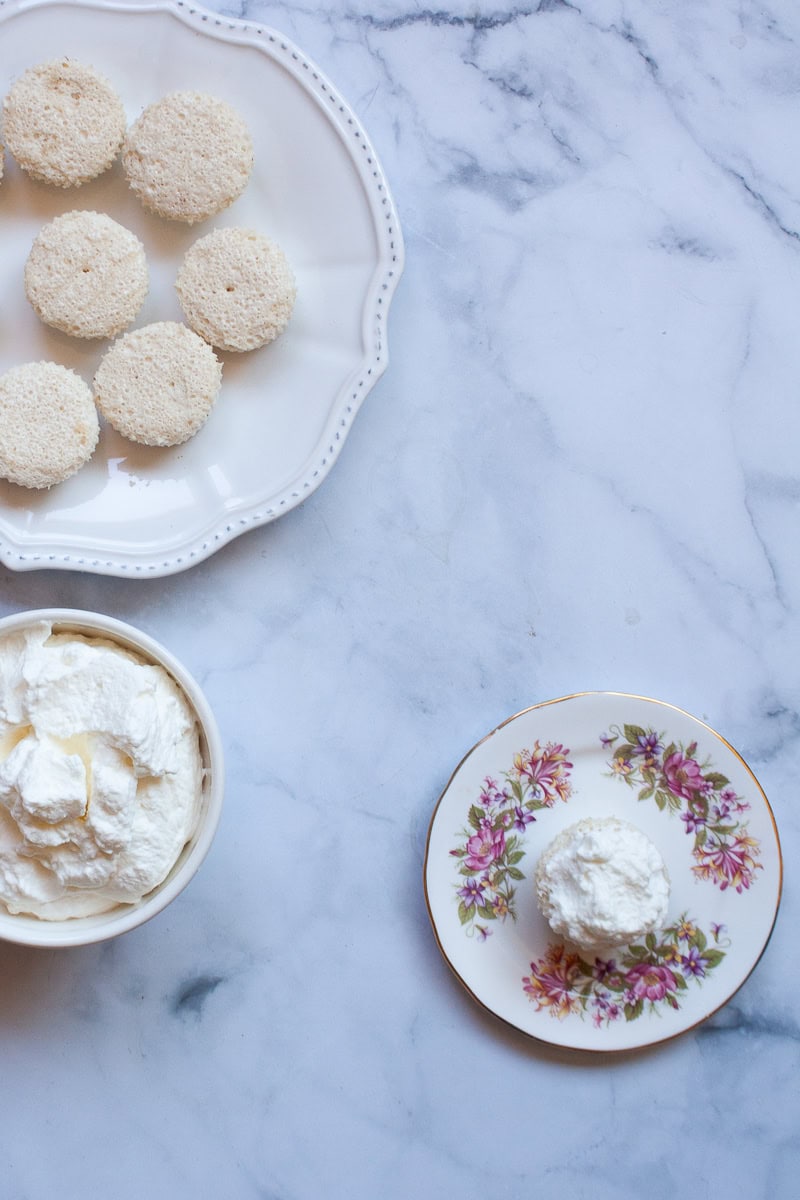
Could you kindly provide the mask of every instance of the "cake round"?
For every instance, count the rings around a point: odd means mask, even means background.
[[[93,338],[114,336],[130,324],[142,306],[148,289],[148,271],[143,245],[133,233],[105,214],[89,211],[72,211],[55,218],[42,228],[33,243],[24,271],[25,292],[35,311],[46,324],[76,337]]]
[[[126,126],[125,110],[119,97],[109,82],[92,67],[67,57],[28,68],[12,86],[3,101],[3,128],[6,147],[21,167],[35,179],[60,187],[78,186],[94,178],[110,167],[122,144]]]
[[[254,160],[252,139],[244,120],[229,104],[215,97],[191,90],[171,93],[147,107],[130,128],[124,141],[122,163],[129,184],[144,206],[161,216],[189,223],[200,221],[228,207],[243,191],[250,177]]]
[[[225,228],[216,230],[196,241],[185,255],[177,276],[176,287],[180,303],[189,325],[208,342],[222,350],[239,352],[252,350],[271,342],[284,331],[292,315],[296,294],[294,276],[284,253],[276,243],[251,229]]]
[[[670,890],[668,873],[659,851],[649,838],[634,825],[613,817],[584,819],[562,831],[540,857],[535,874],[535,889],[540,908],[555,934],[587,950],[616,947],[629,944],[662,926],[666,917]]]
[[[12,368],[0,377],[0,477],[28,488],[47,488],[64,480],[74,473],[91,457],[99,438],[99,422],[89,386],[74,372],[54,362],[36,362]]]
[[[125,334],[114,343],[102,359],[94,378],[95,401],[101,413],[118,432],[133,441],[147,445],[165,447],[183,443],[195,434],[207,420],[221,386],[222,365],[208,344],[183,324],[176,322],[157,322]]]

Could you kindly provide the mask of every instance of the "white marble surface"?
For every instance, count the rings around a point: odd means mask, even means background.
[[[0,1194],[9,1200],[98,1195],[303,1200],[414,1196],[477,1197],[794,1196],[798,1169],[797,777],[800,772],[800,572],[797,547],[800,350],[800,15],[791,0],[629,1],[428,7],[387,0],[279,5],[252,0],[218,10],[278,27],[320,64],[368,128],[392,185],[406,236],[407,266],[389,319],[391,367],[365,404],[331,477],[298,511],[242,537],[188,573],[143,582],[60,572],[2,573],[2,613],[55,604],[100,610],[135,623],[167,644],[203,683],[221,724],[228,764],[226,807],[217,840],[201,873],[169,911],[114,943],[60,953],[0,946],[0,1038],[4,1102]],[[500,1026],[473,1004],[450,974],[432,937],[420,881],[427,826],[439,792],[462,753],[505,716],[540,700],[595,687],[663,698],[710,722],[744,754],[770,797],[782,835],[786,872],[782,913],[761,964],[729,1005],[704,1026],[656,1049],[609,1059],[548,1049]]]

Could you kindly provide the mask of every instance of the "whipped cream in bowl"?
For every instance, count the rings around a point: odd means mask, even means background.
[[[214,716],[198,684],[165,648],[134,627],[103,615],[64,608],[22,613],[0,620],[0,939],[47,947],[84,944],[116,936],[152,918],[182,891],[207,855],[219,820],[223,788],[223,752]]]

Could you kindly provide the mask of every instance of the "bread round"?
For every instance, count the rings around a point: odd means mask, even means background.
[[[152,446],[170,446],[183,443],[195,434],[207,420],[221,386],[222,366],[210,346],[183,324],[176,322],[159,322],[132,331],[118,339],[103,357],[94,379],[95,401],[101,413],[116,430],[133,441]]]
[[[26,293],[35,311],[46,324],[76,337],[93,338],[114,336],[130,324],[142,306],[148,289],[148,271],[143,245],[133,233],[105,214],[89,211],[74,211],[59,216],[44,226],[34,241],[25,267],[24,280]]]
[[[64,480],[77,471],[92,455],[99,437],[99,423],[90,388],[74,371],[53,362],[35,362],[12,368],[0,377],[0,477],[28,488],[47,488]]]
[[[110,167],[121,147],[126,127],[126,114],[121,101],[109,82],[91,67],[65,57],[29,68],[15,82],[3,101],[5,146],[22,168],[34,178],[59,187],[78,186],[94,178]]]
[[[180,303],[189,325],[208,342],[222,350],[233,351],[249,351],[271,342],[283,332],[291,318],[296,296],[296,286],[293,274],[285,255],[278,245],[255,231],[237,228],[217,229],[195,242],[186,253],[178,273],[176,287]]]
[[[253,168],[253,143],[245,122],[231,106],[218,98],[194,91],[171,93],[147,107],[128,131],[123,147],[122,164],[130,186],[145,206],[161,216],[189,223],[200,221],[228,207],[244,190]]]

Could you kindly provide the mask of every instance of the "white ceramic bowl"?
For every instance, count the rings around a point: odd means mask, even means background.
[[[50,621],[55,632],[70,632],[109,639],[166,670],[181,688],[195,713],[200,733],[201,753],[205,770],[201,812],[196,831],[181,853],[166,879],[156,888],[136,903],[115,906],[107,912],[91,916],[53,921],[9,913],[0,905],[0,939],[24,945],[53,948],[83,945],[115,937],[145,923],[173,901],[193,878],[209,851],[220,818],[224,778],[222,745],[214,715],[198,684],[179,662],[162,645],[129,624],[101,614],[69,609],[40,609],[16,614],[0,619],[0,637],[41,621]]]

